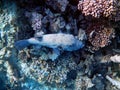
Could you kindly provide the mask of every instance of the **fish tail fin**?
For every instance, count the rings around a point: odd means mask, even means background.
[[[28,40],[22,40],[15,42],[15,44],[14,45],[17,50],[21,50],[28,46],[30,46],[30,42],[29,44]]]

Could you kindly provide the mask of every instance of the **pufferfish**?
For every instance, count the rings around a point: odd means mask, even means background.
[[[79,50],[79,49],[84,47],[84,43],[71,34],[67,34],[59,33],[57,34],[46,34],[39,37],[33,37],[29,39],[22,40],[18,40],[20,41],[15,42],[15,48],[19,50],[25,49],[24,48],[29,46],[31,45],[38,46],[42,46],[50,48],[54,49],[53,50],[57,55],[53,58],[51,59],[54,60],[60,55],[60,51],[61,49],[65,51],[72,51]]]

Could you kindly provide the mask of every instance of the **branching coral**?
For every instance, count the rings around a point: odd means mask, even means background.
[[[41,21],[42,15],[38,13],[34,12],[30,13],[31,12],[27,12],[25,13],[26,17],[28,17],[31,23],[31,25],[33,29],[33,30],[37,30],[40,31],[41,29],[42,24]]]
[[[110,17],[110,19],[112,15],[115,15],[117,7],[116,6],[116,2],[118,1],[114,0],[81,0],[83,1],[79,1],[78,8],[81,12],[82,10],[83,15],[84,13],[86,17],[87,16],[91,15],[93,17],[98,18],[102,16],[103,17]]]
[[[94,47],[94,49],[97,49],[101,47],[104,47],[110,43],[110,39],[114,37],[114,29],[108,25],[107,25],[103,23],[99,23],[101,22],[97,23],[94,23],[90,25],[87,29],[87,32],[88,40]]]

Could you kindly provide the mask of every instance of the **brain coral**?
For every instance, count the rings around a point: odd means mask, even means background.
[[[115,0],[81,0],[80,2],[79,0],[78,8],[81,12],[82,10],[82,13],[86,16],[91,15],[93,17],[98,18],[102,16],[103,17],[108,17],[112,18],[110,17],[116,14],[117,7],[116,3],[118,2]]]
[[[114,34],[114,29],[108,25],[103,24],[105,23],[96,22],[98,23],[93,23],[88,27],[86,32],[87,32],[88,41],[91,43],[94,48],[94,50],[101,48],[99,47],[104,47],[110,43],[110,39],[113,38],[115,33]]]

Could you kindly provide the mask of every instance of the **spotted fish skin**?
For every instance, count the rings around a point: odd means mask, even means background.
[[[22,40],[15,42],[15,45],[16,49],[20,50],[24,49],[24,48],[29,46],[32,45],[36,45],[43,46],[54,49],[57,48],[62,48],[62,50],[67,51],[74,51],[84,47],[84,43],[79,40],[76,38],[71,34],[64,34],[61,33],[57,34],[46,34],[40,37],[35,37],[28,39]]]

